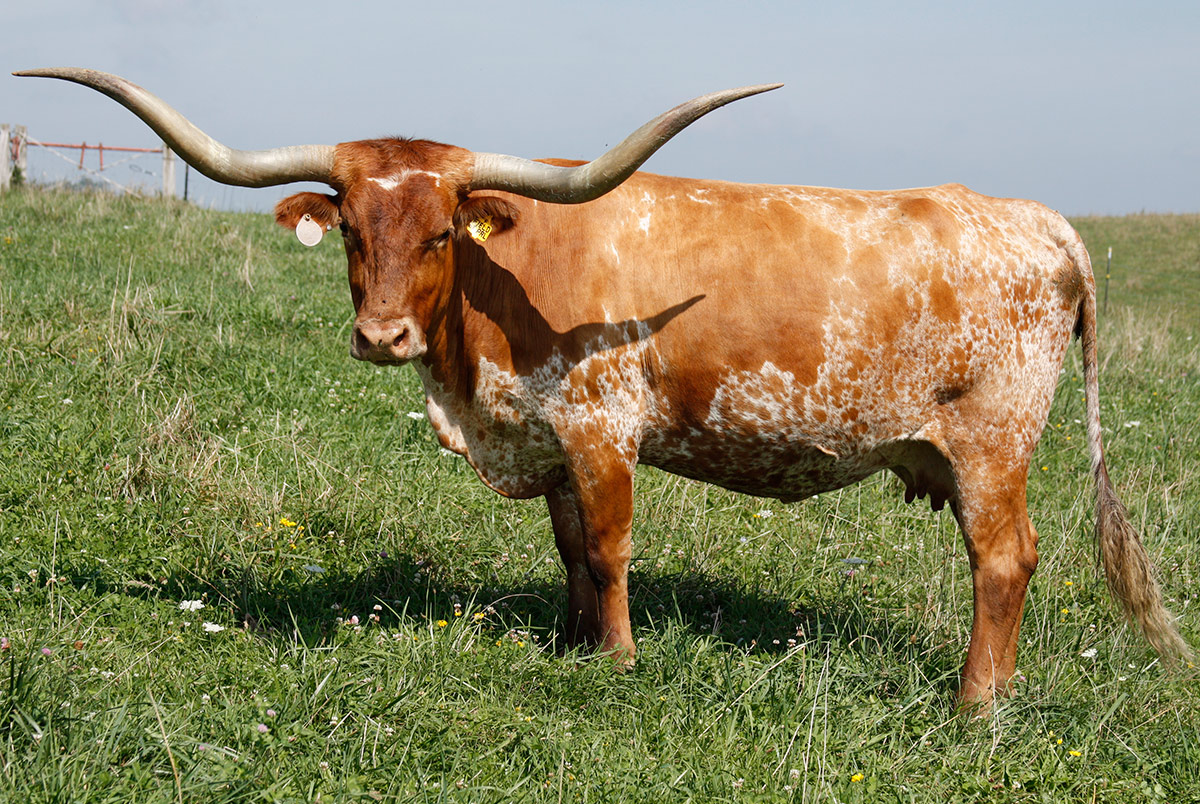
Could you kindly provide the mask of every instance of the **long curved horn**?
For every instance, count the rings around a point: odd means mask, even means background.
[[[123,105],[140,118],[192,166],[215,181],[226,184],[251,187],[264,187],[299,181],[330,182],[335,148],[325,145],[293,146],[257,151],[246,151],[230,149],[203,132],[161,99],[142,88],[118,76],[94,70],[78,68],[49,68],[14,72],[15,76],[59,78],[93,88]]]
[[[507,191],[537,200],[556,203],[580,203],[592,200],[612,190],[625,180],[660,147],[676,134],[702,116],[719,107],[742,98],[779,88],[781,83],[745,87],[708,94],[686,102],[648,122],[615,147],[594,161],[575,167],[559,167],[503,154],[475,153],[474,171],[470,185],[472,190],[490,189]]]

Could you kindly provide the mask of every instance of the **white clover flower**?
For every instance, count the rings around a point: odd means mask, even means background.
[[[225,630],[224,626],[207,621],[202,624],[203,629],[207,632],[212,633],[216,633]]]
[[[1081,652],[1080,656],[1087,659],[1095,658],[1097,654],[1097,649],[1093,647],[1085,650]]]
[[[194,612],[204,608],[205,604],[200,600],[184,600],[179,605],[179,609],[185,611]]]

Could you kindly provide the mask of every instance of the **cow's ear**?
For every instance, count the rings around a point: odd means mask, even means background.
[[[314,246],[319,243],[324,233],[340,223],[340,217],[335,197],[311,192],[302,192],[280,200],[275,207],[276,222],[280,225],[294,230],[302,243],[307,246]]]
[[[515,227],[519,214],[518,209],[508,201],[495,196],[473,196],[460,203],[454,214],[454,223],[456,235],[460,237],[468,236],[481,243],[493,236]]]

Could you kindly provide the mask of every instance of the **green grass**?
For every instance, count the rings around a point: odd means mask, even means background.
[[[970,627],[971,597],[964,547],[950,516],[903,504],[899,484],[885,476],[793,506],[752,499],[648,470],[639,472],[631,603],[640,663],[625,675],[585,655],[564,654],[555,637],[566,594],[544,504],[506,501],[486,490],[461,460],[440,453],[427,423],[404,415],[423,408],[414,372],[369,367],[346,356],[351,312],[337,238],[309,251],[261,215],[216,213],[173,203],[26,189],[0,198],[0,637],[0,799],[26,802],[425,801],[1200,801],[1200,701],[1195,678],[1165,672],[1138,634],[1122,623],[1095,568],[1078,349],[1072,349],[1030,481],[1030,509],[1041,534],[1042,561],[1025,610],[1017,694],[984,720],[955,717],[952,698]],[[1138,217],[1078,221],[1101,276],[1107,245],[1116,246],[1108,312],[1101,324],[1103,414],[1112,474],[1161,569],[1166,595],[1196,645],[1200,515],[1197,427],[1200,398],[1200,217]]]

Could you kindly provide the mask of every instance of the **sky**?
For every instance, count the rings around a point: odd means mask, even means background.
[[[0,122],[26,125],[35,140],[155,147],[155,135],[123,107],[89,89],[64,82],[8,76],[12,70],[57,66],[89,67],[119,74],[165,99],[204,130],[231,147],[252,149],[398,135],[434,139],[472,149],[531,157],[595,158],[647,120],[690,97],[739,85],[785,82],[783,89],[737,102],[702,118],[665,146],[643,168],[657,173],[750,182],[885,189],[959,182],[987,195],[1032,198],[1069,215],[1200,211],[1200,2],[850,2],[844,3],[566,2],[287,2],[128,0],[43,0],[6,9],[0,80]],[[263,211],[303,185],[253,190],[216,185],[191,171],[188,198],[206,206]],[[33,179],[77,178],[79,152],[30,151]],[[162,159],[142,158],[107,172],[114,181],[156,187]],[[94,151],[84,164],[97,168]]]

